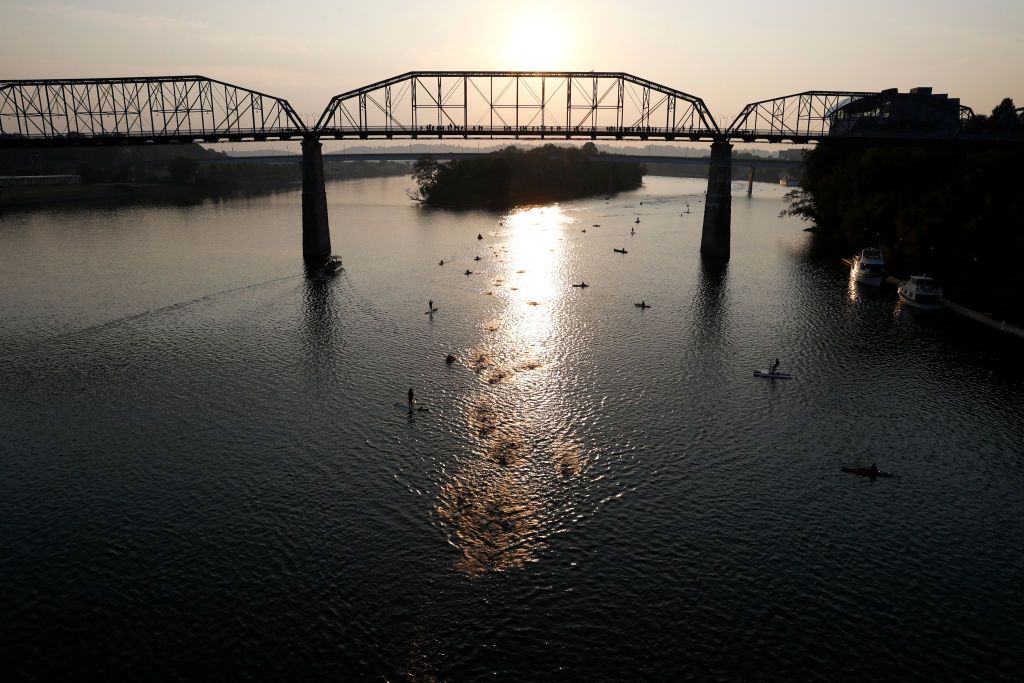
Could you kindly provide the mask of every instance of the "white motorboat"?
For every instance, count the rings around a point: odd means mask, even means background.
[[[941,287],[931,278],[926,275],[916,275],[900,285],[898,291],[901,301],[911,306],[925,310],[939,310],[943,308],[942,298],[943,294]]]
[[[864,248],[854,257],[852,275],[857,282],[873,286],[880,286],[884,277],[885,261],[880,249],[874,248]]]
[[[324,273],[335,273],[343,268],[342,259],[339,255],[331,255],[325,263],[322,269]]]

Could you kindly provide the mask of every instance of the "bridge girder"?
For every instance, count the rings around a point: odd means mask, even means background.
[[[320,117],[314,131],[322,137],[347,138],[488,137],[658,139],[710,139],[721,133],[705,103],[698,97],[620,72],[421,71],[405,73],[334,97]]]
[[[202,76],[184,76],[87,79],[14,80],[0,82],[0,145],[153,143],[282,139],[301,136],[309,132],[286,100]]]

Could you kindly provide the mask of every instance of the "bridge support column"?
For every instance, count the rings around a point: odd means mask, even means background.
[[[710,164],[700,252],[703,256],[726,260],[730,257],[731,192],[731,144],[726,140],[717,140],[711,144]]]
[[[756,168],[754,165],[751,165],[748,170],[748,180],[747,197],[751,197]]]
[[[331,247],[321,145],[316,135],[304,135],[301,145],[302,151],[302,230],[303,258],[308,266],[321,267],[331,254]]]

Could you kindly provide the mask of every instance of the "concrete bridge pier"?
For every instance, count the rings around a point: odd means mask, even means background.
[[[708,257],[726,260],[730,257],[731,191],[731,145],[727,140],[721,139],[712,143],[711,148],[708,184],[707,188],[700,254]]]
[[[331,254],[331,247],[321,144],[315,134],[303,135],[301,146],[302,152],[302,231],[303,257],[307,266],[321,267]]]

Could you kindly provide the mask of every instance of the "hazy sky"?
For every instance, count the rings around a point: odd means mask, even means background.
[[[283,0],[66,0],[62,2],[0,0],[0,79],[195,74],[212,77],[288,99],[303,117],[318,115],[332,95],[410,70],[531,69],[624,71],[702,97],[721,124],[727,124],[746,102],[812,89],[875,90],[930,85],[985,113],[1007,95],[1024,104],[1024,0],[794,0],[754,1],[624,0],[487,2],[455,0],[416,1]]]

